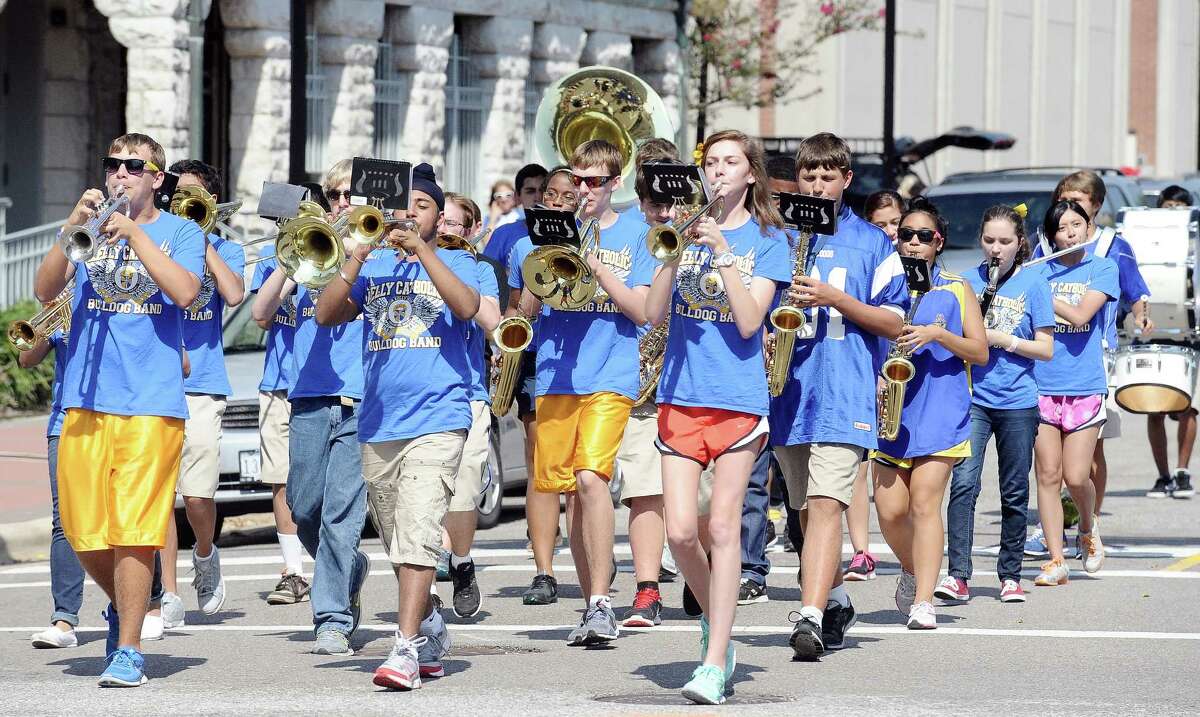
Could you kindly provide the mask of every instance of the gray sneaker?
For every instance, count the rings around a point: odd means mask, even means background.
[[[587,646],[600,644],[616,639],[619,635],[619,630],[614,612],[608,603],[601,603],[595,606],[589,606],[579,626],[572,630],[568,636],[568,644],[572,646]]]
[[[895,603],[898,611],[907,616],[910,611],[915,600],[916,587],[915,578],[913,574],[907,572],[903,571],[898,579],[895,594]]]
[[[441,677],[445,675],[442,659],[449,651],[451,647],[451,638],[444,621],[437,611],[430,627],[424,621],[418,636],[424,638],[424,642],[418,644],[417,650],[420,676],[424,678],[429,677]]]
[[[192,558],[194,574],[192,585],[196,589],[198,605],[201,611],[207,615],[213,615],[220,610],[225,600],[225,582],[221,573],[219,551],[214,544],[210,559],[202,561],[198,559],[193,549]]]
[[[354,652],[349,643],[348,635],[334,629],[327,629],[317,633],[315,641],[310,651],[313,654],[321,655],[352,656]]]
[[[185,616],[186,612],[182,600],[177,594],[169,592],[165,592],[162,597],[161,602],[161,613],[164,629],[173,629],[185,626]]]

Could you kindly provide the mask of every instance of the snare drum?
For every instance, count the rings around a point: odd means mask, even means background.
[[[1200,352],[1184,346],[1139,344],[1122,347],[1114,353],[1111,382],[1115,389],[1115,400],[1124,410],[1134,413],[1171,413],[1188,409],[1200,367]]]

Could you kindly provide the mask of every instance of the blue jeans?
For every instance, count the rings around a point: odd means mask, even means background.
[[[765,585],[770,571],[770,563],[765,552],[767,531],[769,496],[767,491],[768,471],[772,455],[769,448],[765,448],[759,454],[753,466],[743,505],[741,528],[742,578],[752,580],[760,585]]]
[[[362,477],[361,453],[357,432],[357,406],[343,406],[337,396],[293,399],[290,427],[290,460],[286,498],[296,524],[300,541],[315,561],[310,597],[316,632],[333,629],[348,635],[352,629],[351,592],[366,576],[358,574],[356,555],[367,512],[365,484]]]
[[[52,503],[52,533],[50,553],[51,591],[54,607],[50,622],[64,621],[74,627],[78,626],[83,594],[84,571],[75,552],[65,537],[60,520],[57,478],[57,456],[59,436],[48,436],[47,441],[47,452]]]
[[[1038,409],[992,409],[973,404],[971,408],[971,439],[972,457],[966,459],[953,469],[947,516],[949,575],[968,581],[972,574],[972,555],[975,505],[981,488],[981,476],[987,443],[992,434],[996,437],[1001,508],[1001,536],[997,570],[1000,579],[1019,580],[1022,564],[1033,447],[1039,420]]]

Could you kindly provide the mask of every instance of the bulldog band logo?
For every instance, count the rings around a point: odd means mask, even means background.
[[[817,234],[833,235],[837,229],[837,214],[836,203],[831,199],[793,193],[781,192],[776,195],[778,208],[786,226],[796,230],[807,229]]]
[[[527,210],[525,220],[531,243],[535,246],[562,245],[569,245],[577,248],[581,245],[576,220],[571,212],[535,207]]]
[[[95,255],[86,265],[89,279],[99,299],[89,299],[87,308],[118,313],[161,313],[161,304],[155,304],[156,311],[151,312],[148,306],[145,311],[138,309],[158,291],[159,287],[127,245],[121,244],[114,246],[100,246]],[[123,305],[130,305],[135,308],[124,308]]]
[[[676,305],[675,313],[699,320],[712,321],[732,321],[733,317],[729,305],[724,281],[717,270],[710,265],[708,252],[685,251],[678,268],[678,294],[683,303]],[[749,288],[753,275],[755,259],[755,251],[745,255],[735,256],[735,264],[743,285]]]
[[[191,305],[187,307],[188,314],[188,318],[192,320],[207,320],[196,315],[199,312],[209,303],[213,296],[215,289],[215,279],[211,273],[206,270],[201,280],[201,285],[200,290],[196,298]]]
[[[356,206],[373,205],[383,209],[401,210],[408,208],[412,177],[413,165],[408,162],[354,157],[351,171],[351,204]]]
[[[698,166],[675,163],[648,163],[643,165],[642,170],[647,181],[651,201],[663,204],[677,204],[690,205],[706,203],[710,194],[705,177]]]
[[[413,348],[435,348],[441,345],[441,337],[429,335],[429,331],[442,316],[446,305],[431,281],[424,279],[390,281],[372,285],[367,292],[364,312],[369,320],[374,337],[368,339],[367,351]]]

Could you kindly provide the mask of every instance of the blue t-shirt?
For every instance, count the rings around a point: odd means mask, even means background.
[[[184,344],[188,352],[191,372],[184,382],[185,392],[221,396],[228,396],[231,391],[225,364],[222,336],[222,319],[225,302],[217,288],[213,275],[206,270],[201,280],[201,288],[197,299],[184,312]],[[245,255],[241,245],[212,233],[208,240],[229,269],[239,277],[244,273]]]
[[[575,311],[556,310],[544,305],[537,331],[536,396],[552,394],[584,395],[611,391],[635,400],[639,391],[639,368],[638,335],[634,323],[623,314],[599,284],[592,302]],[[629,287],[649,286],[654,270],[654,262],[644,242],[650,226],[627,214],[620,214],[613,226],[600,230],[599,247],[593,250],[600,261]],[[519,289],[525,286],[520,271],[521,263],[534,247],[526,236],[514,247],[510,259],[509,284]]]
[[[187,418],[182,369],[183,313],[161,290],[124,239],[112,245],[102,244],[88,263],[76,262],[76,287],[69,340],[72,347],[63,382],[63,409],[80,408],[117,415]],[[204,274],[205,239],[198,225],[162,210],[153,222],[139,226],[163,252],[198,279]]]
[[[507,267],[510,253],[517,242],[529,234],[524,219],[524,212],[520,211],[520,220],[500,226],[493,231],[483,251],[483,255],[490,258]]]
[[[895,440],[878,439],[878,451],[895,458],[908,458],[934,455],[966,441],[970,436],[971,373],[964,361],[940,344],[933,342],[914,351],[910,358],[915,368],[914,375],[905,388],[905,397],[900,418],[900,429]],[[962,336],[966,294],[970,289],[962,277],[942,271],[935,265],[931,273],[932,290],[923,295],[911,322],[914,326],[940,324],[950,333]]]
[[[711,266],[711,249],[697,245],[686,250],[680,260],[670,308],[670,324],[657,395],[658,403],[723,409],[763,416],[768,414],[769,398],[763,361],[761,333],[744,339],[737,328],[719,271]],[[770,229],[764,237],[756,220],[750,219],[739,228],[721,231],[733,254],[743,283],[748,289],[754,277],[763,277],[774,282],[789,283],[791,274],[787,237],[781,229]]]
[[[1028,340],[1034,339],[1036,329],[1054,327],[1055,318],[1044,266],[1039,265],[1020,270],[1001,285],[991,305],[988,315],[984,317],[985,327]],[[995,409],[1022,409],[1037,407],[1038,389],[1033,373],[1035,360],[998,347],[990,347],[988,364],[972,368],[973,402],[982,406]],[[987,265],[982,264],[966,276],[980,300],[987,285]]]
[[[55,355],[55,372],[52,390],[52,402],[47,424],[46,437],[60,436],[65,414],[62,405],[62,380],[69,354],[68,339],[61,330],[55,332],[47,339]]]
[[[491,402],[488,384],[488,374],[484,349],[487,333],[472,320],[467,327],[467,340],[468,364],[471,374],[469,389],[469,397],[471,401],[482,401]],[[499,294],[495,270],[488,262],[479,260],[476,264],[477,280],[477,287],[481,297],[490,297],[498,300]]]
[[[876,448],[876,372],[881,344],[880,340],[827,306],[809,309],[806,328],[797,334],[790,376],[781,395],[770,400],[771,445],[790,445],[823,442],[844,443],[870,449]],[[901,262],[884,231],[858,217],[847,207],[841,208],[836,235],[814,235],[809,250],[817,252],[811,275],[840,289],[861,302],[873,306],[891,306],[900,314],[907,305],[907,287]]]
[[[1034,362],[1034,374],[1040,395],[1058,395],[1081,396],[1108,393],[1103,354],[1103,308],[1082,328],[1076,328],[1056,316],[1054,353],[1051,360]],[[1119,296],[1119,285],[1116,265],[1109,259],[1086,254],[1080,263],[1071,267],[1065,266],[1054,260],[1046,264],[1046,275],[1052,297],[1071,305],[1079,305],[1088,290],[1103,292],[1113,302]]]
[[[290,390],[295,364],[293,353],[297,314],[295,293],[289,295],[279,304],[267,333],[265,349],[263,378],[259,386],[260,391]],[[251,292],[256,293],[277,267],[274,257],[274,245],[267,244],[261,256],[272,257],[256,264],[256,269],[251,285]]]
[[[467,356],[466,332],[470,322],[455,318],[419,261],[397,261],[396,254],[376,252],[362,269],[351,291],[351,298],[363,312],[367,324],[361,346],[366,388],[358,415],[359,440],[364,443],[407,439],[432,433],[470,428],[472,417],[468,391],[472,377]],[[476,262],[466,251],[439,249],[436,254],[465,285],[477,290]]]
[[[299,285],[297,292],[297,323],[292,354],[294,366],[288,396],[290,400],[307,397],[327,397],[338,396],[357,399],[363,398],[363,320],[361,315],[346,323],[332,328],[319,326],[315,318],[315,305],[323,289],[311,289]]]

